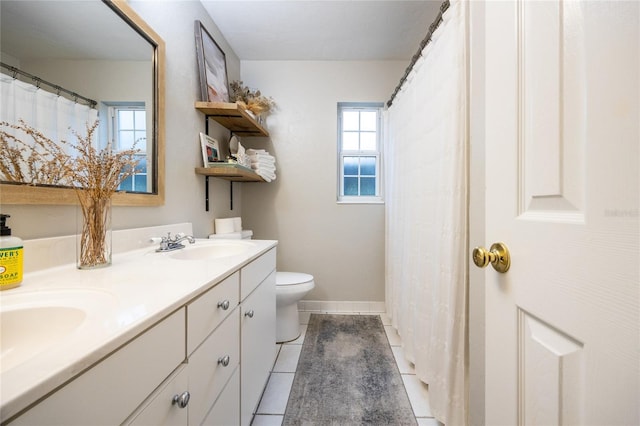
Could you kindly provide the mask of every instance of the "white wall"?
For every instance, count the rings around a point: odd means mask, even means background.
[[[273,97],[279,108],[266,120],[271,139],[242,139],[243,145],[265,148],[277,157],[277,180],[269,184],[244,183],[242,198],[243,208],[243,226],[253,230],[257,238],[279,239],[277,269],[310,273],[315,276],[316,288],[305,298],[313,300],[352,301],[384,301],[384,205],[338,205],[336,201],[337,169],[337,102],[386,102],[407,66],[407,62],[324,62],[302,61],[242,61],[242,79],[248,86],[260,89],[264,95]]]
[[[151,61],[118,61],[96,60],[67,60],[49,59],[47,60],[36,60],[22,61],[18,67],[23,70],[75,92],[81,95],[100,102],[105,101],[143,101],[149,104],[153,101],[151,79]]]
[[[204,207],[204,178],[194,174],[194,167],[201,165],[202,159],[199,144],[199,132],[204,131],[204,116],[194,109],[194,103],[200,96],[195,48],[194,20],[201,20],[226,54],[229,79],[238,79],[240,75],[240,63],[199,1],[131,1],[130,4],[138,13],[166,42],[166,205],[159,207],[114,207],[113,212],[113,229],[122,229],[171,223],[192,222],[196,236],[205,236],[213,232],[213,218],[240,215],[241,209],[240,185],[234,186],[234,211],[229,211],[229,182],[218,179],[210,179],[211,211],[206,213]],[[75,234],[75,208],[70,206],[48,206],[0,205],[0,210],[12,216],[9,220],[14,234],[26,239]],[[210,127],[210,135],[226,143],[229,137],[229,131],[214,123]]]

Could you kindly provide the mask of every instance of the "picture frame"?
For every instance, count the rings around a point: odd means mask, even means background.
[[[200,133],[200,139],[203,158],[203,163],[204,167],[209,167],[212,165],[221,161],[219,144],[217,140],[203,133]]]
[[[201,94],[201,99],[206,102],[229,102],[229,91],[226,62],[226,57],[223,51],[203,25],[201,21],[195,20],[195,27],[196,50],[199,74]]]

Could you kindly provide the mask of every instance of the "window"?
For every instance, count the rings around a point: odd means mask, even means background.
[[[144,104],[139,105],[135,104],[124,104],[122,105],[112,105],[108,107],[109,121],[109,133],[108,138],[112,145],[113,149],[117,151],[131,149],[135,144],[135,148],[141,151],[135,157],[139,161],[135,173],[124,180],[118,188],[118,190],[133,192],[148,192],[147,155],[147,147],[146,112]]]
[[[369,203],[382,202],[381,175],[381,112],[383,107],[383,103],[338,103],[338,161],[339,179],[338,202]]]

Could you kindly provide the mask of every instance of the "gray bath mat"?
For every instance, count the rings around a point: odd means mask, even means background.
[[[398,369],[379,316],[359,315],[320,315],[312,314],[309,323],[282,425],[416,425],[416,421]]]

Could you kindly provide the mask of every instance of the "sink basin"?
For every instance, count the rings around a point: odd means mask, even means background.
[[[196,243],[196,244],[174,252],[170,255],[172,258],[182,260],[204,260],[215,259],[233,256],[241,254],[253,246],[253,244],[249,242],[237,241],[213,241],[215,242]]]
[[[1,334],[0,342],[1,354],[1,361],[0,371],[7,370],[56,343],[60,339],[70,333],[81,325],[86,318],[86,314],[80,309],[68,307],[39,307],[4,311],[0,312]]]
[[[91,318],[106,306],[104,302],[109,301],[111,296],[107,292],[70,289],[54,291],[35,291],[2,295],[0,302],[0,372],[6,371],[28,360],[59,343],[80,328]]]

